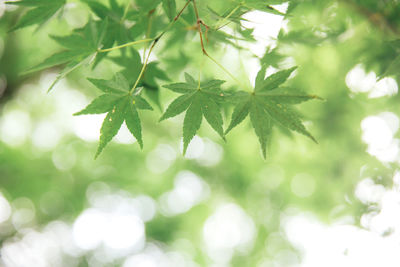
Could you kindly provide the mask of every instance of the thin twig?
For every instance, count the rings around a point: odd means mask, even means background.
[[[147,39],[150,35],[152,24],[153,18],[152,14],[153,15],[155,11],[155,9],[153,9],[149,12],[148,17],[149,18],[147,30],[145,36]],[[145,57],[147,48],[147,44],[144,48],[143,53],[143,58]]]
[[[204,25],[208,30],[208,26],[200,19],[198,11],[196,4],[196,0],[192,0],[197,22],[197,29],[199,33],[202,51],[205,56],[206,56],[211,60],[219,67],[231,78],[238,84],[244,88],[246,88],[246,86],[242,86],[244,85],[221,64],[216,60],[208,54],[204,46],[202,30],[201,29],[201,25]]]
[[[217,24],[215,27],[215,30],[217,30],[223,27],[224,26],[228,24],[226,24],[224,25],[231,16],[244,4],[240,3],[239,5],[234,8],[231,12],[218,23]]]
[[[154,40],[150,48],[147,56],[143,65],[140,73],[138,77],[135,82],[134,86],[132,88],[129,93],[132,94],[136,88],[139,83],[139,82],[142,77],[147,66],[148,61],[151,53],[154,47],[158,40],[157,38],[156,40]]]
[[[122,23],[125,19],[128,13],[128,11],[130,6],[130,2],[129,0],[124,10],[123,16],[121,18],[120,22]]]
[[[238,84],[244,88],[248,88],[245,86],[232,74],[221,64],[216,60],[208,54],[204,54],[211,60],[220,68],[231,78]]]
[[[170,22],[168,26],[164,29],[164,31],[159,34],[156,38],[150,40],[153,40],[153,42],[150,48],[147,56],[144,62],[143,66],[139,75],[135,82],[134,86],[132,88],[129,93],[132,94],[138,85],[141,79],[144,74],[145,70],[147,66],[148,61],[152,51],[155,46],[162,37],[177,20],[183,12],[184,10],[188,5],[191,0],[188,0],[184,6],[178,14],[173,21]]]
[[[154,40],[154,39],[147,38],[149,39],[145,39],[131,42],[121,45],[117,46],[111,48],[103,49],[98,50],[99,53],[107,52],[119,49],[130,46],[142,43],[150,42]]]

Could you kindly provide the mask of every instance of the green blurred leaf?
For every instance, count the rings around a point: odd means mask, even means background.
[[[170,20],[172,21],[174,18],[176,14],[176,5],[175,0],[162,0],[162,2],[163,8],[169,19]]]
[[[43,24],[48,20],[59,10],[66,4],[66,0],[23,0],[19,1],[5,1],[6,4],[18,5],[27,7],[31,8],[22,16],[16,24],[11,30],[12,31],[36,24]]]

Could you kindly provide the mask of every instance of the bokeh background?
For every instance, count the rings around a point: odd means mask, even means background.
[[[60,49],[48,33],[59,34],[84,25],[88,19],[89,7],[78,1],[68,1],[61,15],[39,28],[30,27],[13,32],[8,32],[25,10],[0,2],[0,265],[13,267],[32,266],[122,266],[126,267],[181,266],[258,266],[263,267],[312,266],[400,266],[400,163],[398,77],[400,64],[399,55],[400,5],[398,1],[322,1],[300,0],[273,6],[288,16],[283,16],[257,11],[245,14],[240,24],[231,24],[221,29],[221,33],[210,33],[208,51],[232,73],[246,83],[252,84],[261,62],[269,65],[268,74],[293,65],[300,66],[287,84],[305,92],[321,96],[325,101],[312,101],[299,106],[307,127],[318,140],[318,146],[302,136],[275,129],[266,161],[262,158],[257,138],[247,120],[229,134],[225,144],[205,123],[191,143],[186,156],[182,156],[181,130],[182,116],[160,123],[156,122],[175,94],[161,90],[161,105],[156,112],[142,113],[145,148],[141,151],[125,125],[98,159],[94,160],[103,115],[74,117],[73,113],[80,110],[99,93],[85,77],[109,78],[122,68],[107,59],[93,70],[89,67],[79,68],[58,83],[51,93],[45,93],[57,75],[58,67],[25,76],[20,73]],[[196,31],[187,28],[193,21],[193,11],[187,10],[177,28],[186,28],[188,33],[181,37],[172,29],[150,59],[169,77],[155,81],[159,85],[182,80],[184,70],[196,77],[201,67],[203,79],[215,77],[227,80],[223,88],[235,90],[237,85],[214,63],[202,56]],[[209,0],[198,3],[205,23],[214,23],[208,6],[221,14],[233,9],[238,2],[230,0],[223,4]],[[248,38],[236,38],[234,31],[238,25],[247,29]],[[163,15],[160,8],[156,12],[161,24]],[[230,118],[231,110],[226,108],[226,118]],[[179,7],[185,1],[177,1]]]

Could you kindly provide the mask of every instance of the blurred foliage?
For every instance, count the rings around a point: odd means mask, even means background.
[[[111,191],[132,196],[147,195],[155,200],[157,211],[153,219],[145,223],[146,241],[156,243],[166,251],[184,251],[200,266],[211,266],[214,259],[208,251],[203,231],[207,220],[223,203],[236,203],[253,220],[256,232],[252,246],[246,250],[234,253],[230,262],[232,266],[261,266],[263,260],[275,261],[278,267],[296,265],[276,257],[279,251],[296,251],[288,241],[283,228],[285,218],[299,211],[312,212],[327,224],[349,215],[357,225],[361,215],[371,208],[354,196],[355,187],[361,179],[369,177],[377,183],[390,186],[400,158],[381,160],[371,153],[362,138],[361,122],[366,117],[388,112],[399,115],[399,94],[368,97],[368,90],[357,92],[351,89],[346,78],[356,65],[377,74],[373,82],[389,78],[400,81],[400,2],[381,0],[360,1],[356,0],[230,1],[196,0],[199,14],[205,25],[197,24],[194,8],[190,4],[176,22],[163,33],[186,1],[93,0],[71,1],[56,1],[62,6],[50,20],[51,14],[23,25],[25,18],[35,9],[22,5],[18,8],[8,3],[0,20],[0,185],[0,191],[15,210],[14,201],[27,197],[35,207],[35,218],[17,227],[12,218],[0,224],[0,243],[5,244],[21,237],[25,228],[41,230],[52,221],[62,221],[71,226],[83,211],[91,207],[87,191],[98,181],[108,185]],[[181,133],[184,119],[182,115],[164,122],[156,123],[177,94],[161,86],[184,80],[185,71],[196,77],[201,69],[201,82],[216,79],[227,80],[221,87],[230,97],[240,89],[253,87],[253,80],[262,65],[270,73],[296,66],[295,75],[284,84],[288,90],[320,96],[325,100],[306,102],[298,107],[299,115],[307,129],[318,141],[318,146],[306,138],[283,127],[274,127],[264,160],[250,120],[245,120],[226,137],[226,142],[204,122],[189,147],[186,156],[182,155]],[[138,87],[143,88],[142,96],[153,106],[153,112],[140,113],[144,147],[142,152],[134,142],[111,142],[98,159],[93,160],[98,142],[84,137],[90,118],[81,119],[71,116],[98,95],[98,90],[86,78],[110,80],[118,73],[123,73],[131,87],[137,80],[151,46],[151,41],[98,54],[98,36],[89,44],[83,39],[97,27],[104,31],[107,42],[102,43],[101,49],[108,49],[131,42],[161,35]],[[178,175],[183,171],[191,171],[209,186],[209,196],[186,211],[171,215],[163,209],[163,194],[173,189]],[[244,27],[256,9],[265,16],[284,19],[278,35],[270,39],[263,55],[257,55],[247,48],[266,39],[256,35],[252,29]],[[74,36],[65,48],[85,43],[84,53],[66,54],[59,60],[46,65],[47,70],[39,72],[24,72],[55,53],[62,51],[59,44],[68,41],[54,36]],[[112,262],[92,264],[90,259],[94,252],[90,249],[72,261],[65,260],[60,266],[120,266],[126,255]],[[197,27],[202,27],[206,51],[234,75],[235,80],[202,53]],[[219,103],[226,130],[236,104]],[[44,121],[57,133],[57,141],[52,141],[52,131],[39,130]],[[60,80],[49,94],[44,93],[56,78],[55,73],[61,73]],[[192,248],[175,245],[181,239],[190,241]],[[97,120],[96,133],[102,123]],[[76,67],[85,57],[87,62]],[[46,146],[46,139],[55,144]]]

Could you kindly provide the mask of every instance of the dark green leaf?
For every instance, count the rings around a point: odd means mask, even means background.
[[[188,146],[190,142],[193,138],[200,127],[202,119],[202,106],[201,102],[200,97],[198,97],[194,96],[190,105],[185,115],[183,127],[183,154],[185,154]]]
[[[108,94],[104,94],[94,99],[87,107],[80,111],[72,115],[94,114],[99,114],[103,113],[108,112],[113,109],[115,105],[121,98],[122,97],[114,95]]]
[[[127,127],[134,137],[135,137],[139,144],[142,149],[143,147],[141,123],[138,112],[137,111],[135,103],[132,102],[134,101],[130,101],[129,105],[126,109],[125,118],[125,120]]]
[[[250,107],[250,119],[255,131],[256,135],[257,135],[262,149],[263,157],[266,158],[266,152],[267,144],[269,140],[271,135],[272,125],[270,117],[268,115],[263,107],[258,102],[254,101],[253,101]]]
[[[19,1],[5,2],[9,4],[24,6],[32,8],[23,15],[17,23],[11,30],[12,31],[29,26],[37,24],[42,24],[52,17],[58,10],[66,4],[66,0],[35,0],[37,1],[29,0],[23,0]]]

